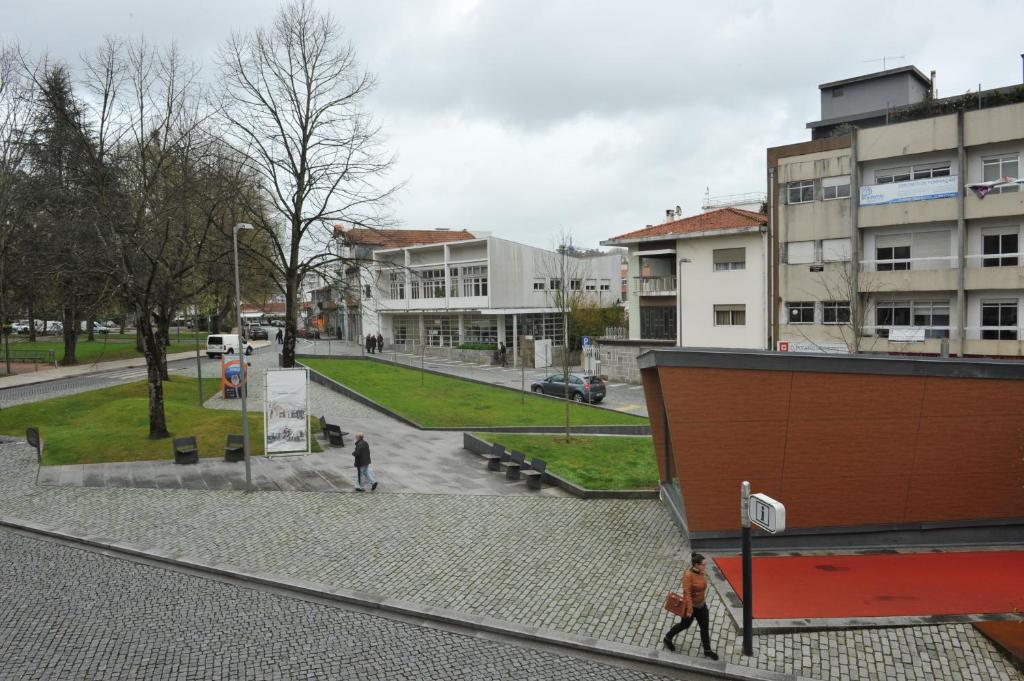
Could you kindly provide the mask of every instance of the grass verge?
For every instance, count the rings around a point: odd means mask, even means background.
[[[476,383],[453,377],[424,373],[414,369],[369,361],[309,358],[301,360],[303,364],[425,427],[462,427],[523,426],[562,426],[565,422],[565,405],[562,401]],[[648,419],[605,409],[570,403],[570,424],[575,425],[647,425]]]
[[[148,435],[148,383],[138,382],[7,408],[0,412],[0,433],[23,437],[28,426],[38,426],[45,442],[44,465],[57,465],[151,460],[173,460],[171,439],[149,440]],[[165,413],[172,437],[196,435],[202,458],[222,457],[227,434],[241,432],[240,415],[238,411],[206,409],[198,405],[198,379],[174,376],[164,383]],[[251,454],[263,454],[263,415],[259,411],[249,414]],[[206,400],[219,390],[219,379],[203,379],[203,390]],[[311,419],[311,436],[319,431],[319,423]],[[314,438],[312,451],[321,451]]]
[[[143,353],[136,352],[134,338],[131,340],[99,339],[93,342],[81,340],[76,344],[76,359],[81,364],[144,357]],[[64,345],[62,340],[39,340],[33,343],[26,340],[11,343],[11,350],[37,351],[44,352],[50,350],[54,351],[58,363],[64,357]],[[168,354],[190,351],[194,352],[195,348],[194,342],[173,343],[167,349]],[[205,339],[200,345],[201,352],[205,354]],[[2,348],[0,348],[0,361],[4,360]]]
[[[492,433],[473,433],[485,441],[501,443],[506,449],[522,451],[528,460],[538,456],[548,464],[548,471],[587,489],[600,490],[652,489],[658,487],[659,475],[651,437],[587,436],[574,436],[568,443],[563,436]]]

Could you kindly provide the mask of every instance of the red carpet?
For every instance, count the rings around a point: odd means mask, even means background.
[[[787,556],[753,557],[754,619],[834,618],[1003,613],[1024,610],[1024,551],[973,552],[816,556]],[[735,591],[742,599],[742,568],[741,557],[714,558]]]

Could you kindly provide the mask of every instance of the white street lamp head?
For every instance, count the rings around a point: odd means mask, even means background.
[[[238,223],[234,225],[233,229],[236,231],[240,229],[250,230],[254,229],[253,225],[248,223]]]

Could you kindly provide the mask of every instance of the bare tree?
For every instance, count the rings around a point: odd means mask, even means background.
[[[359,67],[353,47],[343,41],[342,29],[330,15],[317,13],[311,0],[294,0],[282,8],[269,28],[232,36],[222,50],[224,117],[231,135],[249,159],[254,172],[259,175],[270,211],[251,210],[260,217],[254,225],[265,233],[274,247],[267,265],[275,270],[286,301],[284,365],[293,367],[300,287],[306,274],[340,261],[333,244],[334,224],[344,222],[372,227],[384,224],[381,211],[396,188],[377,186],[394,161],[381,149],[380,130],[363,109],[364,100],[375,84],[374,77]]]
[[[788,325],[789,330],[796,332],[807,342],[819,350],[826,352],[835,352],[834,345],[841,344],[846,346],[847,352],[854,354],[871,350],[877,342],[877,337],[864,335],[867,310],[866,302],[859,290],[854,261],[829,263],[814,281],[815,289],[802,291],[809,299],[823,301],[823,327],[827,340],[811,337],[802,325]],[[832,307],[824,307],[831,303],[836,305]]]

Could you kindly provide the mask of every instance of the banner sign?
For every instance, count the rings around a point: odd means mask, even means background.
[[[242,372],[239,354],[223,354],[221,360],[222,395],[224,399],[232,399],[241,397],[240,387],[242,380]]]
[[[910,327],[894,327],[889,329],[888,340],[896,342],[924,342],[926,328]]]
[[[958,176],[947,176],[875,185],[864,186],[860,187],[860,206],[866,206],[954,197],[958,195]]]
[[[307,388],[308,374],[305,368],[293,369],[268,369],[266,373],[266,387],[264,404],[265,418],[265,451],[267,455],[290,453],[306,453],[310,451],[308,427],[308,395]]]

